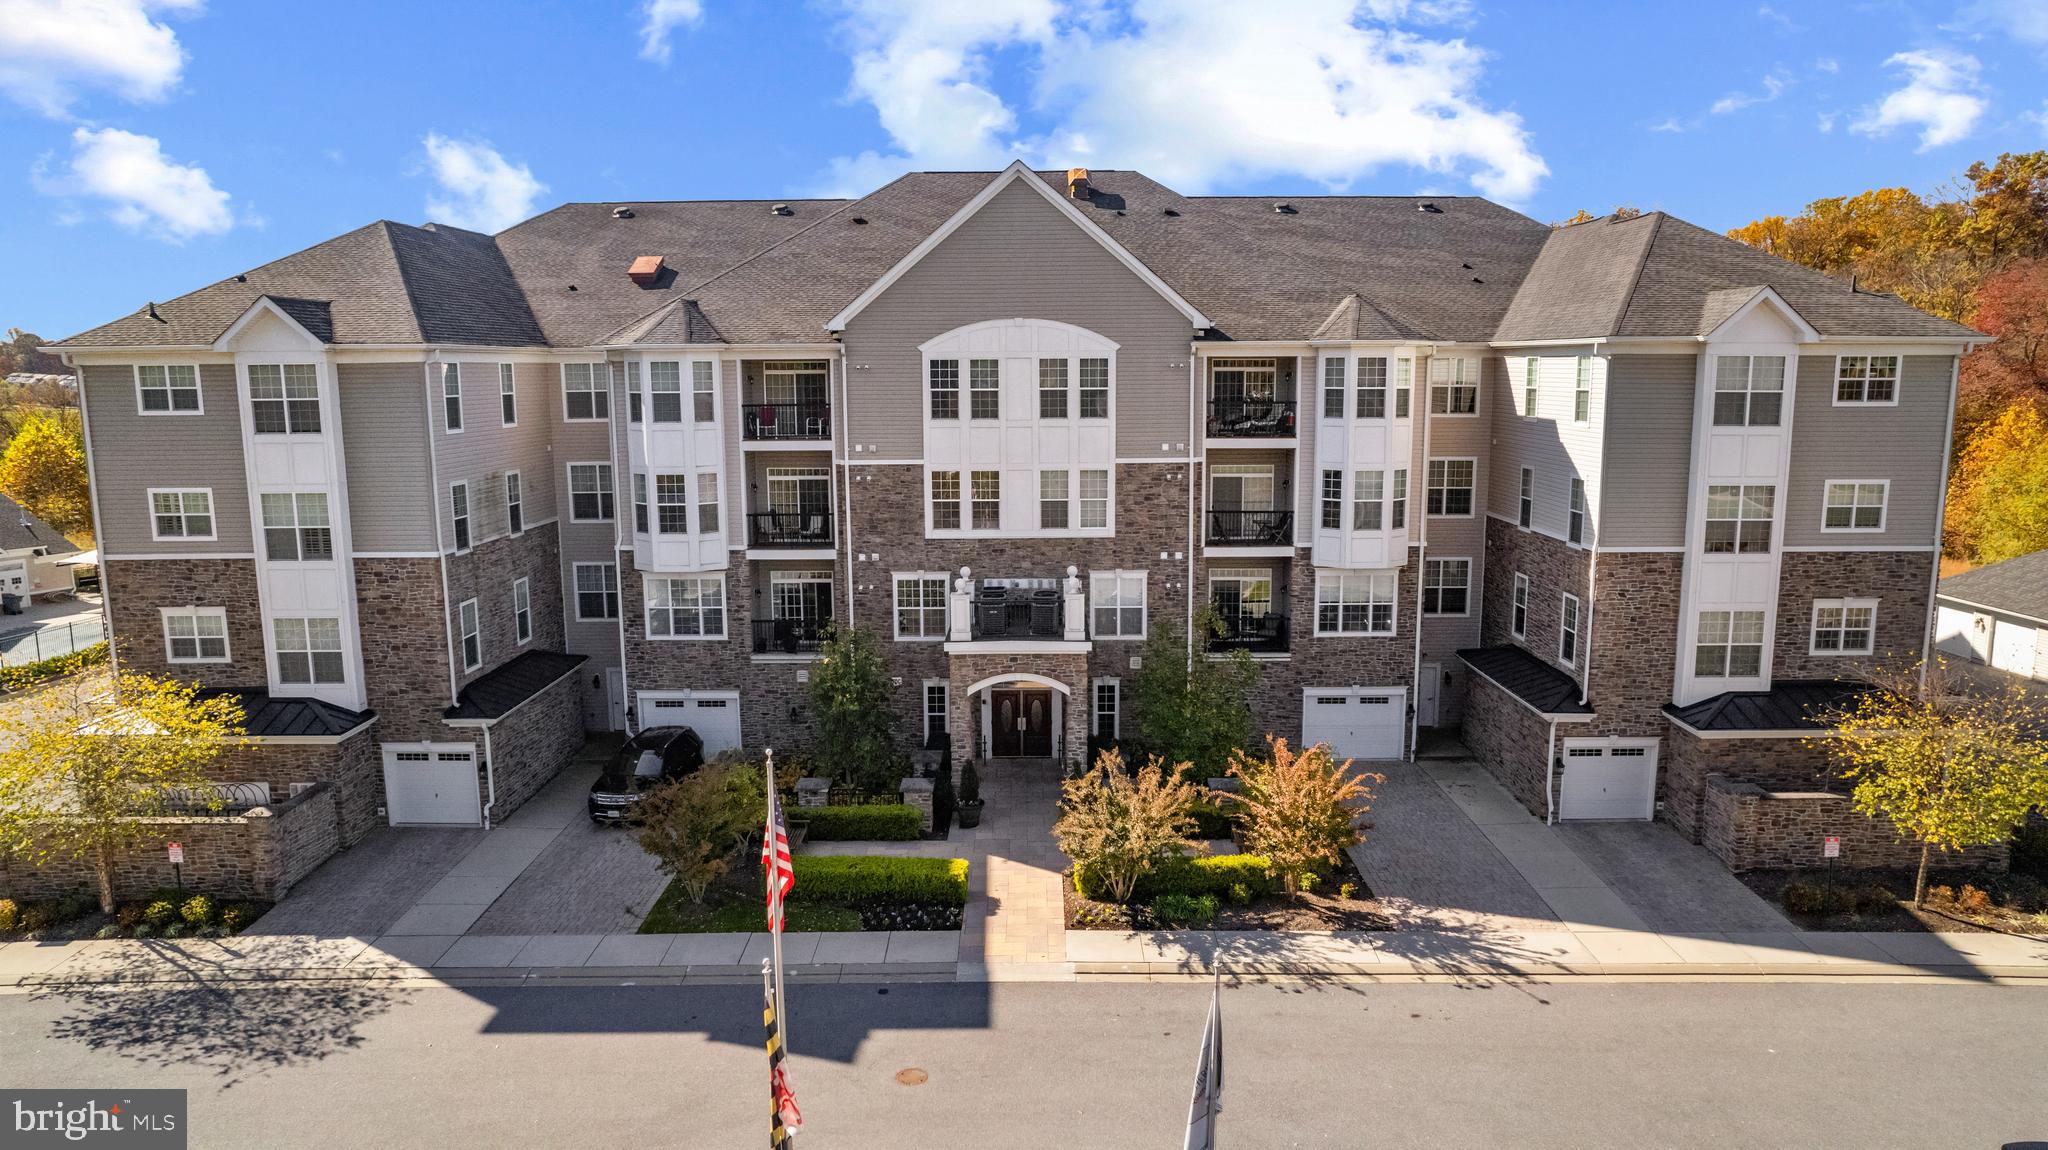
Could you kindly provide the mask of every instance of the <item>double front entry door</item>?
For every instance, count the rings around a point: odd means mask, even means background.
[[[992,757],[1049,758],[1052,754],[1052,691],[1044,689],[991,689],[990,694],[991,751]]]

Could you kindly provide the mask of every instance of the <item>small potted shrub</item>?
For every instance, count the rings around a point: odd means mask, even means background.
[[[985,800],[980,796],[978,772],[974,764],[970,762],[963,767],[955,807],[955,815],[958,825],[963,828],[972,828],[978,826],[982,815]]]

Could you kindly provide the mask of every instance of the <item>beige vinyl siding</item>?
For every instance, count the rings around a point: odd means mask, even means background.
[[[725,527],[729,550],[744,550],[747,539],[747,521],[744,516],[754,509],[750,503],[753,493],[744,458],[745,452],[742,444],[743,408],[746,380],[740,360],[724,360],[720,368],[722,383],[725,480],[719,492],[721,503],[721,521]],[[761,370],[759,362],[745,365],[747,372],[759,379]]]
[[[439,475],[433,503],[442,522],[443,538],[453,548],[452,505],[447,492],[455,482],[468,483],[473,546],[507,534],[507,515],[504,473],[515,470],[521,473],[523,519],[528,525],[554,518],[556,478],[555,454],[549,448],[557,417],[548,410],[560,406],[559,367],[551,363],[518,363],[514,365],[517,427],[502,427],[498,361],[461,360],[463,430],[452,434],[446,431],[439,365],[430,365],[432,402],[427,427],[437,458]]]
[[[218,553],[247,553],[253,550],[235,370],[230,363],[201,364],[199,372],[202,415],[140,415],[133,367],[126,365],[90,365],[80,368],[91,422],[91,450],[100,514],[98,541],[103,552],[114,555]],[[153,488],[211,488],[216,539],[198,541],[153,539],[149,490]]]
[[[1801,356],[1798,368],[1784,533],[1786,546],[1931,546],[1935,535],[1953,356],[1903,356],[1896,406],[1834,406],[1835,356]],[[1890,480],[1883,532],[1822,532],[1821,527],[1825,483],[1830,480]]]
[[[1013,317],[1051,319],[1090,329],[1117,343],[1113,406],[1117,425],[1115,451],[1120,458],[1154,458],[1190,450],[1189,347],[1193,332],[1185,317],[1052,206],[1019,184],[1004,189],[853,320],[843,339],[851,369],[846,416],[851,440],[884,461],[922,458],[924,386],[920,345],[940,334],[971,323]]]
[[[1265,449],[1243,450],[1218,448],[1208,451],[1199,499],[1203,514],[1197,523],[1198,539],[1207,539],[1207,511],[1212,509],[1213,473],[1218,466],[1235,465],[1263,466],[1271,469],[1274,484],[1273,509],[1282,511],[1295,506],[1298,523],[1301,513],[1298,509],[1302,501],[1296,495],[1293,471],[1293,452],[1282,449]]]
[[[615,418],[609,422],[565,421],[559,364],[546,364],[548,417],[554,444],[550,481],[554,494],[553,506],[559,529],[565,648],[568,653],[589,655],[596,664],[618,666],[621,655],[617,620],[578,622],[576,618],[575,563],[619,563],[614,523],[571,522],[566,466],[574,462],[614,462],[614,513],[631,515],[630,479],[623,465],[626,410],[622,362],[611,363],[612,378],[611,408]]]
[[[1697,356],[1681,355],[1616,355],[1608,361],[1605,392],[1605,444],[1602,459],[1601,488],[1612,495],[1598,504],[1598,540],[1601,547],[1684,547],[1697,368]]]
[[[1489,362],[1487,402],[1491,402],[1492,453],[1488,505],[1495,515],[1518,521],[1521,468],[1533,470],[1532,529],[1563,539],[1568,537],[1570,481],[1575,478],[1585,481],[1588,512],[1582,543],[1595,543],[1594,518],[1599,504],[1605,360],[1591,358],[1589,418],[1584,424],[1574,422],[1578,349],[1550,348],[1509,352]],[[1525,359],[1534,356],[1538,362],[1538,403],[1535,419],[1522,416]]]
[[[425,428],[426,412],[424,365],[416,361],[401,363],[345,363],[337,366],[346,478],[353,547],[358,552],[430,552],[437,548],[432,512],[431,472]]]
[[[1312,547],[1317,501],[1320,497],[1320,476],[1316,461],[1317,437],[1315,411],[1302,393],[1301,380],[1313,377],[1315,358],[1307,356],[1281,357],[1293,379],[1293,394],[1297,402],[1297,448],[1295,452],[1293,487],[1295,515],[1294,542],[1300,547]],[[1313,401],[1320,403],[1319,392]]]
[[[1469,518],[1427,517],[1427,460],[1419,457],[1421,439],[1418,435],[1418,461],[1411,470],[1410,539],[1418,539],[1417,526],[1426,518],[1426,559],[1469,558],[1468,609],[1466,616],[1421,616],[1421,635],[1425,662],[1435,662],[1459,675],[1463,673],[1454,651],[1480,645],[1480,611],[1485,577],[1485,522],[1489,511],[1493,464],[1490,454],[1492,407],[1503,380],[1499,358],[1488,353],[1473,351],[1464,355],[1482,363],[1478,416],[1449,416],[1429,413],[1428,360],[1418,359],[1415,405],[1417,427],[1427,415],[1430,458],[1476,458],[1473,499],[1475,513]],[[1440,701],[1439,722],[1455,725],[1460,717],[1457,692],[1446,687]],[[1412,580],[1404,573],[1400,591],[1405,604],[1413,604],[1420,592],[1420,569]]]

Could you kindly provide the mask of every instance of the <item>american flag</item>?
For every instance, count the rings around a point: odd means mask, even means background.
[[[767,875],[766,890],[767,923],[770,931],[781,932],[784,924],[784,903],[795,882],[790,847],[778,795],[772,781],[767,788],[767,814],[762,853],[762,862]]]

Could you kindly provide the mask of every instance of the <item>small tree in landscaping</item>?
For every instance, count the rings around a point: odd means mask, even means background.
[[[1147,641],[1140,670],[1130,677],[1128,688],[1136,740],[1143,753],[1196,769],[1190,773],[1202,778],[1219,776],[1233,753],[1251,740],[1254,727],[1248,695],[1259,674],[1257,664],[1248,653],[1238,648],[1219,660],[1206,657],[1207,638],[1222,634],[1222,622],[1212,608],[1204,606],[1195,616],[1196,649],[1191,660],[1186,638],[1170,620],[1158,622]]]
[[[229,743],[243,734],[243,711],[231,696],[202,697],[192,684],[129,673],[111,683],[97,676],[52,684],[0,711],[0,852],[38,864],[57,857],[89,859],[96,870],[102,912],[115,910],[114,868],[123,854],[164,833],[143,820],[188,813],[197,797],[210,793],[208,769]]]
[[[1289,893],[1301,890],[1303,876],[1316,870],[1318,864],[1340,864],[1344,850],[1364,839],[1356,824],[1374,796],[1365,782],[1384,783],[1384,776],[1373,773],[1352,774],[1350,759],[1338,764],[1326,744],[1318,744],[1300,752],[1291,751],[1285,739],[1269,738],[1269,754],[1262,758],[1240,751],[1233,754],[1228,774],[1240,781],[1241,791],[1233,797],[1242,810],[1242,834],[1251,852],[1267,857],[1282,876]]]
[[[886,789],[904,776],[904,763],[895,746],[895,716],[889,670],[870,633],[860,628],[834,628],[822,644],[820,656],[810,667],[810,694],[819,732],[817,752],[831,778],[871,789]]]
[[[1154,867],[1176,856],[1194,827],[1190,809],[1200,795],[1197,787],[1179,778],[1187,763],[1171,768],[1156,755],[1135,773],[1127,771],[1119,751],[1102,751],[1094,767],[1063,783],[1059,817],[1052,830],[1061,848],[1074,862],[1077,875],[1085,870],[1097,877],[1114,902],[1128,903],[1141,877]]]
[[[744,834],[751,803],[733,776],[746,768],[715,764],[648,790],[634,807],[638,841],[658,862],[662,870],[681,884],[693,904],[701,904],[710,885],[728,871],[736,837]]]
[[[2048,804],[2048,745],[2040,735],[2040,713],[2025,691],[2015,686],[2001,690],[1967,689],[1952,681],[1939,659],[1928,665],[1925,690],[1920,689],[1918,666],[1882,669],[1869,676],[1874,688],[1826,717],[1837,734],[1826,745],[1843,778],[1853,781],[1852,804],[1860,814],[1892,820],[1902,834],[1921,844],[1913,898],[1916,906],[1924,905],[1931,854],[2005,841],[2033,808]]]

